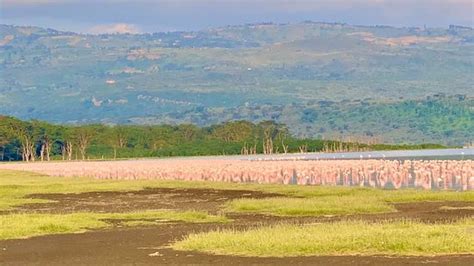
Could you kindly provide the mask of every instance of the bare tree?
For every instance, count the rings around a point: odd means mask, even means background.
[[[62,159],[65,160],[72,160],[73,150],[73,145],[71,141],[65,140],[61,148],[62,152]]]
[[[86,152],[88,147],[93,136],[93,131],[91,128],[87,128],[83,127],[85,128],[78,128],[76,131],[76,141],[81,157],[82,161],[86,159]]]
[[[34,150],[34,142],[32,138],[29,138],[31,137],[27,135],[18,136],[20,137],[22,156],[23,161],[29,162],[31,161],[35,161],[36,157]]]
[[[248,155],[257,154],[257,146],[256,142],[253,146],[251,144],[247,144],[246,141],[241,149],[241,155]]]
[[[306,144],[302,145],[301,145],[297,148],[299,148],[299,152],[302,153],[307,153],[308,149],[308,145]]]
[[[22,160],[27,162],[34,161],[36,157],[35,150],[35,144],[34,140],[33,129],[28,125],[21,123],[11,123],[9,126],[9,131],[20,141],[21,147],[20,149],[21,151]]]
[[[50,158],[52,146],[53,142],[52,144],[50,137],[48,135],[44,135],[42,140],[41,142],[40,157],[41,161],[47,160],[45,161],[50,161]]]
[[[7,132],[1,128],[0,129],[0,151],[1,149],[0,157],[0,161],[2,161],[4,160],[5,150],[5,145],[9,143],[10,140],[9,139]],[[0,115],[0,119],[2,118]]]
[[[288,147],[289,147],[286,143],[285,145],[285,140],[286,140],[288,136],[288,132],[287,128],[280,128],[282,129],[278,130],[278,139],[280,140],[283,152],[286,154],[288,153]]]
[[[272,154],[273,152],[273,140],[271,135],[272,131],[272,127],[268,127],[264,129],[263,134],[264,132],[263,141],[263,153],[266,154]]]
[[[244,143],[243,147],[241,149],[241,155],[249,155],[249,148],[247,147],[247,143]]]

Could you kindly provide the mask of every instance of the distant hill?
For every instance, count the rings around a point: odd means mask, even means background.
[[[447,29],[432,29],[354,26],[343,24],[305,22],[297,24],[253,24],[218,28],[195,32],[178,32],[132,35],[86,35],[33,27],[0,26],[0,113],[26,119],[36,118],[59,123],[177,123],[190,122],[200,125],[240,118],[254,121],[273,119],[286,123],[294,134],[308,136],[329,136],[377,137],[386,142],[408,142],[435,141],[446,144],[462,144],[474,139],[474,103],[474,32],[472,28],[452,26]]]

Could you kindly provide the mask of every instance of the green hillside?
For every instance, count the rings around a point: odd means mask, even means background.
[[[273,119],[286,124],[296,136],[311,137],[351,136],[355,138],[377,138],[385,142],[435,142],[460,145],[474,139],[473,120],[474,74],[474,29],[454,26],[447,29],[430,29],[353,26],[349,25],[306,22],[297,24],[257,24],[225,27],[195,32],[179,32],[133,35],[84,35],[39,28],[0,25],[0,114],[11,115],[23,119],[40,119],[58,123],[193,123],[203,126],[232,119],[247,119],[253,121]]]

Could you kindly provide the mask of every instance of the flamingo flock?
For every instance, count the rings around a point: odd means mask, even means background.
[[[0,164],[0,169],[5,169],[37,172],[53,176],[64,176],[68,177],[79,176],[91,177],[99,179],[124,180],[152,179],[171,180],[204,181],[214,181],[244,183],[317,185],[336,186],[334,185],[369,187],[396,189],[411,187],[429,190],[456,190],[463,191],[474,190],[474,161],[470,160],[457,161],[453,160],[432,160],[428,161],[412,160],[329,160],[307,161],[259,161],[237,160],[203,159],[164,159],[162,160],[106,161],[26,163]]]

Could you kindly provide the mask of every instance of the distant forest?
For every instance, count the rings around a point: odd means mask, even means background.
[[[71,125],[57,125],[37,120],[25,121],[6,116],[0,116],[0,161],[31,161],[104,159],[181,156],[256,154],[267,154],[323,151],[327,152],[373,150],[443,148],[443,145],[431,144],[409,145],[391,145],[350,141],[311,139],[298,138],[291,135],[286,125],[276,123],[272,121],[264,121],[257,124],[246,121],[233,121],[205,127],[199,127],[191,124],[171,125],[120,125],[112,126],[100,124],[95,124],[75,126]]]

